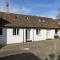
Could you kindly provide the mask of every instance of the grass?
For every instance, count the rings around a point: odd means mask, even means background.
[[[17,44],[6,45],[6,46],[1,49],[0,50],[0,57],[8,56],[16,54],[29,53],[35,54],[33,55],[40,57],[38,58],[43,58],[48,57],[49,54],[55,54],[59,55],[60,53],[60,39],[55,39],[53,40],[48,40],[35,42],[24,43],[23,45],[23,43]],[[24,50],[24,48],[30,48],[30,50]]]

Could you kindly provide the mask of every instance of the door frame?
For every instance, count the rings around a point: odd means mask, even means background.
[[[26,29],[25,34],[26,32],[26,42],[30,42],[31,41],[30,36],[30,29]]]

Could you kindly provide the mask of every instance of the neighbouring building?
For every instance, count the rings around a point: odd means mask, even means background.
[[[52,19],[53,18],[41,17],[28,15],[18,14],[10,13],[8,14],[4,12],[0,12],[0,44],[10,44],[17,43],[30,42],[44,40],[50,39],[54,39],[54,37],[57,33],[57,29],[58,31],[60,28],[59,24]]]

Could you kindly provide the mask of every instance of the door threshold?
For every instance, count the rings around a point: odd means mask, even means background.
[[[30,41],[25,41],[28,42],[32,42],[32,40],[28,40]]]

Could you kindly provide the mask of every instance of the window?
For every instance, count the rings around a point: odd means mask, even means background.
[[[36,29],[36,33],[37,35],[40,34],[41,29]]]
[[[41,22],[41,19],[39,19],[39,22]]]
[[[19,35],[19,28],[17,28],[17,35]]]
[[[55,30],[55,34],[57,34],[58,30],[56,28]]]
[[[42,20],[42,22],[45,22],[45,20]]]
[[[0,35],[2,35],[2,28],[0,28]]]
[[[13,31],[13,35],[18,35],[19,33],[19,28],[14,28]]]
[[[16,19],[19,17],[15,16],[15,20]]]
[[[28,20],[28,17],[26,17],[24,18]]]
[[[50,34],[51,29],[47,29],[47,34]]]
[[[13,31],[13,35],[16,35],[16,28],[14,28]]]

